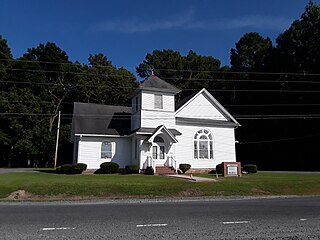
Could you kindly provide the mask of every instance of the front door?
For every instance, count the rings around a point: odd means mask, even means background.
[[[165,144],[162,138],[158,136],[154,139],[154,141],[152,147],[152,156],[155,161],[156,159],[156,164],[159,165],[163,165],[165,162]]]

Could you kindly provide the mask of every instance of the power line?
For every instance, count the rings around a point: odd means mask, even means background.
[[[133,76],[126,76],[119,74],[110,74],[104,73],[106,74],[92,73],[75,72],[69,71],[64,71],[50,70],[32,69],[13,68],[11,68],[3,67],[5,68],[2,68],[8,70],[12,71],[16,71],[31,72],[49,73],[54,73],[71,74],[78,75],[91,76],[95,76],[112,77],[118,77],[135,79],[135,77]]]
[[[286,114],[272,115],[264,115],[260,114],[262,115],[234,115],[235,118],[240,119],[254,120],[259,119],[287,119],[306,118],[320,118],[320,114],[292,114],[284,115]],[[118,116],[107,114],[99,114],[101,115],[93,114],[75,114],[69,113],[71,114],[61,114],[61,116],[83,117],[94,118],[98,119],[100,118],[109,117],[113,117],[113,119],[131,119],[130,113],[124,113],[128,115]],[[2,112],[0,115],[5,115],[3,116],[10,115],[17,116],[21,115],[30,116],[51,116],[56,114],[48,113],[36,113],[14,112]],[[150,117],[143,117],[140,119],[169,119],[172,117],[161,117],[150,115]],[[205,117],[207,116],[203,116],[201,117]]]
[[[320,82],[320,81],[297,80],[279,79],[274,80],[254,79],[231,79],[225,78],[227,79],[211,78],[194,78],[172,77],[162,77],[162,79],[167,80],[175,80],[180,81],[178,80],[191,81],[206,81],[227,82],[246,82],[267,83],[275,83],[279,84],[286,83],[302,83],[319,84]],[[32,72],[47,73],[53,73],[70,74],[86,76],[92,76],[113,77],[120,77],[136,79],[135,78],[134,76],[126,76],[118,74],[112,74],[90,73],[78,72],[68,71],[48,70],[36,69],[14,68],[5,67],[2,69],[6,69],[12,71]]]
[[[289,107],[293,106],[291,107],[316,106],[320,106],[320,103],[285,103],[283,104],[279,103],[281,104],[227,104],[223,106],[226,107]],[[31,103],[50,104],[54,102],[48,101],[32,101],[30,100],[26,101],[12,100],[0,100],[1,103]],[[117,106],[124,106],[129,107],[138,105],[136,104],[132,104],[130,103],[126,104],[122,104],[104,103],[106,104],[100,103],[94,103],[90,102],[87,104],[99,104]],[[61,104],[67,104],[72,105],[76,102],[61,102]],[[208,106],[204,104],[197,104],[193,106],[195,106],[199,107],[204,106]]]
[[[118,89],[136,89],[137,87],[130,86],[130,87],[113,86],[111,85],[105,86],[100,86],[96,84],[76,84],[64,83],[66,84],[60,83],[51,83],[45,82],[47,83],[39,82],[33,82],[27,81],[29,82],[17,81],[0,81],[0,83],[17,84],[41,85],[48,85],[66,87],[97,87],[101,88]],[[285,90],[279,89],[281,90],[273,89],[207,89],[208,91],[217,92],[265,92],[286,93],[320,93],[320,90]],[[195,88],[184,88],[186,89],[182,89],[182,91],[199,91],[199,89]]]
[[[281,139],[264,140],[257,141],[243,142],[239,142],[239,144],[261,144],[270,143],[286,141],[291,141],[300,139],[316,137],[317,136],[319,136],[319,134],[315,134],[317,135],[309,135],[298,137],[285,138]]]
[[[161,68],[153,68],[153,70],[177,72],[191,72],[208,73],[229,74],[246,74],[267,75],[285,75],[306,76],[320,76],[320,73],[310,73],[288,72],[256,72],[252,71],[252,72],[230,71],[208,70],[201,70],[183,69]],[[63,62],[40,61],[34,60],[11,59],[0,59],[0,61],[15,62],[37,63],[53,64],[60,65],[84,65],[79,63]],[[151,66],[149,67],[136,67],[136,69],[146,70],[150,70]],[[116,68],[112,66],[96,65],[95,66],[99,67],[114,68]],[[128,67],[129,68],[128,66],[122,66],[122,68]]]

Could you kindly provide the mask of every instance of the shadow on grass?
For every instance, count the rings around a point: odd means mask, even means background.
[[[34,171],[45,173],[55,173],[56,174],[57,173],[55,169],[35,169]]]

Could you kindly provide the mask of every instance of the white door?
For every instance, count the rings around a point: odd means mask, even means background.
[[[164,143],[153,143],[152,148],[152,156],[156,163],[156,165],[164,165],[165,161],[166,154],[165,153],[165,147]]]

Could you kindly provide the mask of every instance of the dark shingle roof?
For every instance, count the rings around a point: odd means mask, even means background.
[[[83,103],[75,102],[74,105],[73,117],[72,121],[73,129],[73,134],[86,134],[117,135],[125,135],[130,134],[131,130],[131,107],[117,106],[107,105],[88,103]]]
[[[175,93],[175,94],[181,91],[181,90],[163,80],[158,77],[154,75],[152,75],[150,76],[140,84],[139,89],[155,90],[157,91],[170,92]]]

